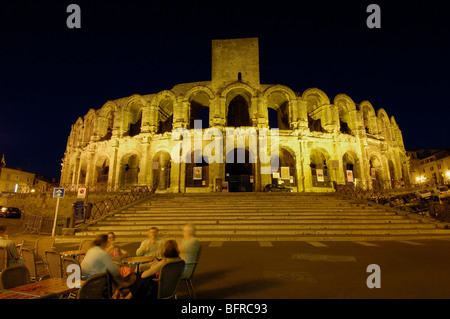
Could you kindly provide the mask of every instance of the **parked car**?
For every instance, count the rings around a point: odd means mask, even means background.
[[[437,194],[441,199],[444,198],[450,197],[450,188],[449,190],[448,186],[438,186],[436,189]]]
[[[430,190],[426,190],[426,189],[424,190],[420,190],[416,192],[415,193],[416,196],[421,199],[430,199],[432,195],[432,192]]]
[[[264,192],[293,192],[293,189],[287,187],[283,185],[273,184],[269,184],[264,187]]]
[[[22,213],[19,208],[15,207],[2,207],[0,211],[0,216],[1,216],[5,218],[20,218]]]

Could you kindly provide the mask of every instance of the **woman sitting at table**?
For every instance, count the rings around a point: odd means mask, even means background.
[[[129,291],[128,295],[126,295],[125,299],[156,299],[157,295],[158,287],[158,282],[153,280],[153,279],[157,278],[157,274],[161,271],[162,267],[168,263],[180,261],[179,252],[178,246],[176,240],[168,240],[164,245],[163,259],[160,261],[152,265],[150,268],[139,275],[135,282],[128,287]],[[118,294],[114,295],[117,299]]]
[[[124,280],[128,281],[130,277],[134,272],[131,268],[126,266],[122,266],[120,263],[120,259],[128,256],[128,252],[125,250],[119,247],[115,244],[115,237],[116,239],[114,232],[110,232],[107,234],[108,238],[108,242],[106,248],[105,246],[105,251],[109,253],[114,262],[115,262],[120,274]]]

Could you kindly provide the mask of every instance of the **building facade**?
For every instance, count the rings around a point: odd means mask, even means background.
[[[450,151],[446,149],[441,150],[437,149],[422,149],[420,150],[410,150],[406,152],[410,158],[410,173],[411,181],[417,185],[426,184],[433,184],[441,185],[450,184]]]
[[[28,172],[18,169],[7,167],[0,167],[0,193],[27,193],[31,191],[34,187],[35,179],[36,174]]]
[[[73,124],[62,163],[61,184],[82,185],[104,184],[113,186],[151,184],[162,192],[262,191],[268,183],[286,184],[296,192],[324,192],[333,190],[333,181],[339,184],[350,183],[369,188],[389,188],[399,181],[409,182],[409,162],[404,146],[401,132],[393,116],[389,117],[384,109],[375,110],[369,101],[355,103],[348,95],[340,94],[331,99],[317,87],[300,92],[281,84],[260,84],[258,38],[212,40],[212,75],[210,81],[177,84],[172,89],[146,95],[134,95],[106,102],[99,110],[92,109]],[[184,134],[182,139],[191,141],[192,149],[180,151],[182,161],[173,159],[180,141],[180,130]],[[239,140],[239,134],[231,139],[231,128],[249,133]],[[262,144],[267,145],[266,160],[262,160],[258,150]],[[200,142],[194,138],[199,132],[202,137]],[[246,159],[244,164],[235,153]],[[200,122],[203,129],[197,129]]]

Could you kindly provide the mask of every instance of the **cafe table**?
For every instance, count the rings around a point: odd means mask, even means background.
[[[38,295],[26,293],[15,292],[7,290],[2,290],[4,291],[0,291],[0,299],[30,299],[35,298],[40,296]]]
[[[156,258],[152,256],[138,256],[134,257],[130,257],[122,259],[122,262],[131,265],[137,265],[137,269],[136,273],[139,274],[139,267],[140,265],[145,263],[149,263],[155,260]]]
[[[23,285],[8,289],[7,291],[19,293],[23,293],[38,296],[42,296],[53,293],[61,296],[79,290],[76,287],[70,288],[67,283],[67,278],[51,278],[48,279]]]

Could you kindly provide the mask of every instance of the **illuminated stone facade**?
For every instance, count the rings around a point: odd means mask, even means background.
[[[393,116],[389,118],[384,108],[376,111],[369,101],[363,101],[358,104],[345,94],[339,94],[332,100],[320,89],[312,88],[299,92],[281,84],[261,84],[259,73],[259,54],[257,38],[225,40],[212,40],[212,74],[211,81],[178,84],[171,89],[148,95],[136,95],[106,102],[99,110],[91,109],[87,114],[79,118],[72,127],[62,165],[61,184],[85,185],[104,184],[113,186],[143,184],[153,184],[160,192],[210,192],[222,190],[222,183],[228,181],[228,191],[262,191],[265,185],[272,183],[282,183],[292,188],[295,192],[312,192],[332,191],[334,181],[340,184],[352,182],[365,187],[391,187],[397,182],[409,182],[408,158],[405,151],[401,132]],[[253,128],[258,136],[263,128],[279,128],[279,168],[271,174],[261,174],[261,168],[271,164],[263,163],[258,159],[255,163],[226,163],[227,151],[223,146],[223,163],[210,163],[194,158],[194,151],[188,155],[192,163],[177,164],[170,155],[178,141],[171,138],[175,128],[185,128],[194,135],[194,120],[202,120],[203,133],[207,127],[220,129],[224,135],[227,127]],[[245,146],[241,146],[247,157],[254,155],[247,136]],[[271,144],[272,136],[270,131],[266,141]],[[203,147],[212,142],[203,140]]]

